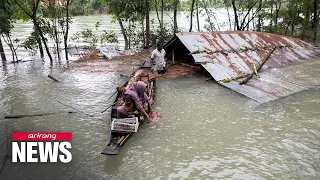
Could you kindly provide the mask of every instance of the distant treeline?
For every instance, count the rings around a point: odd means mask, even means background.
[[[148,47],[158,42],[165,42],[173,36],[175,32],[184,31],[219,31],[223,30],[242,31],[246,30],[273,33],[297,37],[310,42],[317,44],[318,40],[319,18],[319,0],[27,0],[0,0],[0,7],[0,54],[4,63],[6,61],[2,46],[2,39],[9,46],[13,57],[13,61],[19,61],[16,52],[19,47],[23,47],[34,52],[40,52],[42,58],[45,50],[51,62],[53,61],[52,53],[56,55],[59,62],[61,58],[60,53],[62,48],[67,55],[69,36],[69,26],[72,21],[72,15],[87,15],[95,13],[107,13],[113,17],[112,23],[119,23],[121,34],[117,34],[110,30],[105,30],[102,35],[95,34],[95,29],[99,28],[99,23],[97,23],[95,28],[85,30],[76,34],[73,38],[76,40],[85,39],[88,44],[89,48],[95,48],[97,43],[110,45],[111,44],[117,46],[120,35],[124,40],[126,49],[138,46],[143,46]],[[12,40],[11,33],[15,20],[31,21],[34,26],[34,30],[25,42],[19,43],[18,37]],[[189,22],[187,29],[183,29],[177,25],[177,15],[180,10],[190,14],[185,17]],[[165,11],[172,11],[171,22],[165,24],[163,18]],[[150,11],[156,11],[156,19],[149,19]],[[49,48],[47,43],[50,38],[54,43],[55,48]],[[205,21],[204,25],[200,26],[200,18]]]
[[[70,13],[74,16],[82,15],[101,14],[106,13],[108,12],[108,8],[106,6],[104,2],[108,0],[73,0],[71,4],[70,5]],[[171,2],[167,0],[167,1],[164,2],[164,10],[167,11],[172,11],[174,10],[174,6],[172,6],[173,0],[171,0],[172,2]],[[188,10],[189,6],[189,1],[183,0],[181,2],[180,0],[180,5],[179,10]],[[213,8],[224,7],[223,1],[217,1],[213,4],[210,4],[210,8]],[[158,3],[157,0],[149,0],[150,4],[152,4],[150,8],[151,12],[156,10],[154,5],[153,4]]]
[[[191,13],[194,18],[200,14],[200,16],[205,17],[206,25],[204,30],[213,31],[221,29],[222,25],[217,23],[218,18],[213,8],[224,8],[228,10],[229,20],[223,25],[227,24],[230,26],[229,30],[251,30],[268,32],[299,37],[306,40],[316,42],[318,34],[319,14],[319,0],[308,0],[304,1],[298,0],[128,0],[72,0],[70,7],[70,13],[73,15],[87,15],[97,13],[110,13],[116,15],[123,16],[128,22],[130,19],[137,22],[137,18],[132,16],[140,14],[139,20],[145,13],[147,6],[148,6],[149,11],[155,11],[159,12],[163,9],[165,11],[187,11],[191,12],[189,17],[191,25]],[[119,13],[114,12],[113,5],[124,7],[117,12]],[[131,17],[126,16],[127,12],[133,12]]]

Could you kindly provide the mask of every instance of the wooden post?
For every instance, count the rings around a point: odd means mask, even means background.
[[[61,82],[55,78],[51,75],[49,73],[48,77],[54,81],[57,82]]]
[[[253,72],[250,74],[245,76],[246,78],[242,81],[238,83],[241,85],[247,83],[253,76],[255,73],[256,72],[257,77],[259,75],[257,74],[258,72],[264,64],[269,58],[274,51],[277,47],[274,47],[267,55],[259,66],[257,67],[255,72]]]
[[[174,48],[172,51],[172,63],[175,64],[174,57]]]

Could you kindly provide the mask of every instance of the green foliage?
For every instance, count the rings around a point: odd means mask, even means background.
[[[98,21],[97,21],[95,25],[96,30],[98,30],[101,23]]]
[[[200,8],[199,12],[200,16],[204,17],[206,24],[204,25],[204,29],[208,31],[215,31],[219,30],[219,24],[216,24],[217,20],[216,14],[215,13],[216,9],[212,8],[215,4],[215,2],[211,0],[203,0],[198,2],[199,4],[199,8]]]
[[[297,36],[305,40],[310,40],[313,36],[313,32],[315,31],[314,26],[313,17],[314,19],[314,8],[313,1],[287,0],[265,0],[263,6],[263,10],[261,14],[263,20],[271,22],[270,23],[266,23],[262,25],[263,30],[268,32],[282,34],[286,35]],[[319,17],[319,3],[318,6],[318,12],[317,17]]]
[[[71,4],[70,5],[70,11],[72,15],[89,15],[94,13],[95,12],[101,13],[105,11],[105,6],[103,2],[104,1],[98,0],[72,0]]]
[[[70,4],[70,13],[73,15],[87,15],[88,12],[92,12],[86,8],[88,8],[88,0],[72,0]]]
[[[32,55],[36,54],[37,50],[37,40],[35,36],[34,32],[22,43],[22,47],[24,48],[32,54],[34,54]]]
[[[96,43],[98,42],[98,38],[97,37],[93,32],[91,29],[86,29],[80,32],[80,37],[84,39],[84,42],[88,44],[89,49],[95,49],[96,47]]]
[[[151,37],[151,42],[153,45],[157,45],[155,44],[161,39],[159,39],[161,36],[161,31],[160,27],[156,27],[153,25],[150,33]],[[173,26],[173,25],[169,23],[165,23],[164,26],[163,34],[164,42],[165,42],[171,39],[172,38]],[[154,19],[152,19],[151,22],[151,24],[154,24]]]
[[[132,47],[130,46],[139,44],[138,41],[140,41],[142,32],[139,33],[137,27],[136,23],[143,21],[145,17],[146,8],[145,5],[145,0],[120,0],[122,1],[116,0],[106,0],[103,2],[105,2],[107,9],[108,13],[112,14],[114,20],[111,22],[115,22],[117,20],[120,25],[122,34],[124,38],[125,42],[125,49]],[[142,39],[144,39],[144,35],[142,35]]]
[[[13,27],[12,23],[11,22],[10,16],[9,15],[4,13],[4,12],[0,10],[0,34],[10,34],[10,32]]]
[[[100,41],[101,45],[105,46],[107,44],[105,43],[113,44],[117,45],[119,43],[117,35],[113,32],[109,32],[105,30],[104,30],[100,37]]]
[[[8,1],[6,0],[0,2],[0,34],[3,38],[6,43],[9,47],[12,53],[12,55],[13,61],[18,60],[17,54],[16,51],[18,47],[19,49],[19,44],[20,40],[16,38],[17,39],[12,40],[11,35],[11,31],[14,26],[13,25],[16,19],[16,10],[17,10],[15,5],[10,5]]]
[[[125,27],[125,31],[128,37],[129,41],[129,48],[136,47],[143,44],[142,43],[144,38],[144,32],[141,31],[141,25],[137,22],[133,22],[135,23],[131,23]]]
[[[2,1],[1,3],[0,1],[0,34],[5,34],[9,35],[12,28],[13,28],[13,24],[15,21],[15,14],[14,14],[16,11],[15,6],[9,6],[9,5],[6,1]]]
[[[84,46],[86,46],[90,49],[94,49],[97,47],[97,43],[100,42],[102,46],[106,46],[107,44],[110,46],[118,48],[118,45],[119,43],[117,35],[113,32],[109,32],[105,30],[103,32],[99,37],[99,35],[94,33],[91,29],[84,29],[83,31],[77,32],[71,37],[71,40],[77,42],[77,44],[83,43],[87,44]],[[95,30],[98,30],[99,26],[96,26],[97,29]],[[100,23],[96,23],[96,25],[98,24]]]

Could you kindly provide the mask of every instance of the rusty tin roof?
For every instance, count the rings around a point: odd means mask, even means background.
[[[271,51],[274,50],[262,67],[259,73],[263,73],[275,68],[283,68],[294,62],[302,62],[309,59],[314,59],[320,55],[319,49],[297,38],[283,36],[274,34],[246,31],[228,31],[226,32],[188,32],[176,33],[176,35],[172,40],[168,42],[166,48],[171,43],[179,39],[192,56],[196,64],[201,64],[212,76],[216,81],[225,86],[254,99],[260,102],[266,102],[284,96],[288,95],[301,90],[296,85],[292,85],[281,81],[282,83],[286,84],[284,89],[279,87],[273,80],[278,79],[270,76],[263,76],[264,78],[268,77],[265,83],[259,78],[254,78],[244,85],[238,85],[244,75],[252,73],[254,68],[261,64]],[[171,46],[175,49],[177,47]]]

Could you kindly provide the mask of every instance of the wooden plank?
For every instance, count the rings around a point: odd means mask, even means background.
[[[258,72],[265,63],[269,58],[274,51],[277,47],[274,47],[268,54],[264,59],[260,65],[256,68],[256,72]],[[253,72],[248,76],[244,79],[244,80],[239,83],[241,85],[247,83],[253,76],[255,72]]]

